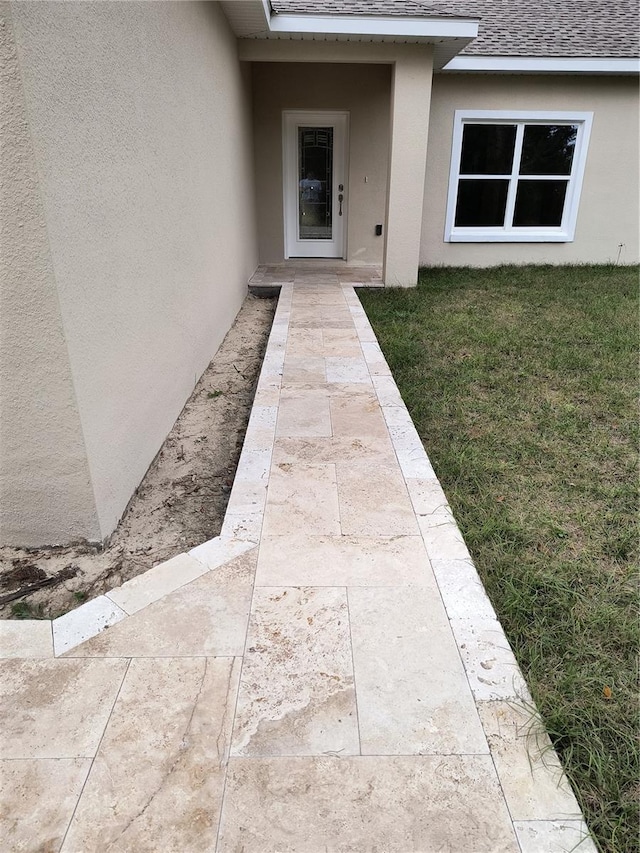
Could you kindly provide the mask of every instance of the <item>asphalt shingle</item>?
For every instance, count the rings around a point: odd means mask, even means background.
[[[391,16],[435,18],[440,17],[467,17],[480,19],[479,36],[462,51],[462,55],[495,56],[572,57],[591,57],[632,58],[640,55],[640,5],[638,0],[523,0],[438,0],[434,2],[419,2],[415,0],[272,0],[272,8],[277,13],[326,15]]]

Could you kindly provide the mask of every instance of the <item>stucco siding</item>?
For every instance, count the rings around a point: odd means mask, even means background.
[[[284,247],[282,169],[282,110],[348,111],[350,115],[349,136],[350,140],[349,161],[347,260],[363,263],[382,263],[384,239],[375,235],[375,224],[385,223],[385,214],[389,149],[391,65],[353,64],[252,62],[254,103],[256,204],[259,227],[259,256],[262,263],[282,262]]]
[[[430,97],[433,63],[432,49],[411,45],[398,59],[394,66],[391,103],[392,119],[391,146],[387,206],[385,259],[383,277],[386,286],[415,286],[417,282],[422,215],[424,200],[423,196],[430,109]]]
[[[423,265],[457,265],[488,266],[506,263],[606,263],[610,262],[637,263],[639,255],[638,202],[638,90],[637,77],[594,77],[451,75],[434,76],[433,83],[420,259]],[[455,109],[542,110],[591,111],[594,115],[574,242],[565,243],[445,243],[444,235]]]
[[[231,324],[246,293],[246,284],[258,261],[253,197],[250,80],[237,59],[236,41],[217,3],[43,3],[17,2],[12,7],[25,98],[39,175],[40,190],[61,321],[71,372],[101,536],[109,535],[193,388]],[[33,342],[28,338],[21,342],[21,360],[33,360]],[[79,521],[84,536],[96,532]],[[57,478],[51,466],[42,475]]]
[[[14,41],[10,6],[0,4],[0,220],[2,255],[0,267],[0,541],[12,544],[38,544],[45,541],[58,541],[82,535],[98,539],[99,529],[82,432],[61,319],[44,214]]]

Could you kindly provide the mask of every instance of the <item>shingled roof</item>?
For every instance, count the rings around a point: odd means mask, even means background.
[[[455,11],[448,11],[446,0],[438,2],[429,2],[429,0],[308,0],[272,0],[271,7],[276,13],[291,14],[369,16],[394,17],[459,17]]]
[[[478,36],[462,51],[461,55],[481,56],[580,57],[634,58],[640,55],[639,19],[640,7],[638,0],[439,0],[435,2],[412,0],[270,0],[275,14],[290,14],[438,18],[460,17],[480,20]]]

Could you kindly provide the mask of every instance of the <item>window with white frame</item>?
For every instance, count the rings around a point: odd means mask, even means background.
[[[574,235],[592,117],[592,113],[472,111],[455,112],[453,144],[445,238],[449,242],[571,242]]]

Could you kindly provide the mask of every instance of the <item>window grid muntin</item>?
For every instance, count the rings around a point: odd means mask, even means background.
[[[453,212],[453,231],[468,229],[495,232],[500,229],[506,233],[526,233],[538,230],[562,232],[565,227],[572,199],[572,181],[575,175],[577,159],[576,154],[581,144],[583,122],[576,120],[541,119],[510,119],[471,118],[462,120],[461,127],[460,149],[458,155],[458,168],[456,184],[456,206]],[[516,125],[516,132],[511,174],[460,174],[463,135],[465,127],[474,124]],[[529,125],[552,125],[577,126],[576,140],[570,173],[566,175],[528,175],[520,173],[525,127]],[[457,210],[458,186],[462,180],[509,180],[504,222],[502,226],[455,226]],[[519,179],[548,181],[553,180],[565,180],[568,184],[566,192],[561,224],[557,226],[534,225],[530,226],[513,226],[518,183]]]
[[[517,125],[512,172],[509,189],[507,197],[504,226],[505,230],[512,230],[518,179],[524,134],[524,123],[518,123]]]

